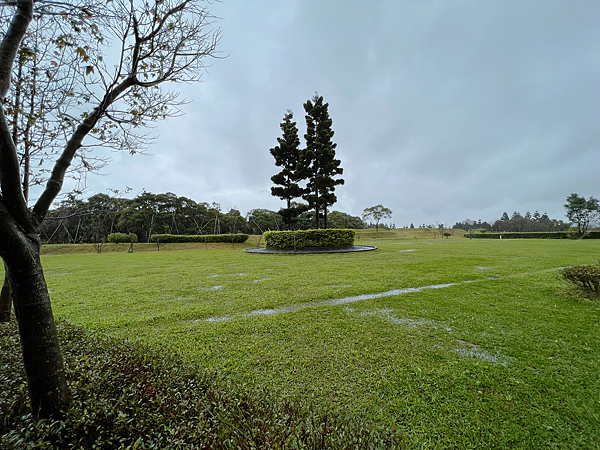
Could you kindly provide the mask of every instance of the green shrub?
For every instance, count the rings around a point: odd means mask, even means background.
[[[502,238],[503,239],[565,239],[570,238],[569,233],[565,231],[558,232],[505,232],[501,233],[493,232],[480,233],[478,232],[465,234],[464,236],[470,238],[498,239]]]
[[[130,233],[132,234],[120,233],[113,233],[108,236],[108,242],[113,243],[137,243],[138,241],[138,237],[136,234]]]
[[[247,241],[250,235],[239,233],[237,234],[202,235],[183,235],[161,234],[152,235],[151,238],[152,242],[157,242],[157,239],[161,243],[217,243],[243,243]]]
[[[0,325],[0,448],[8,450],[39,449],[249,449],[318,448],[337,449],[360,448],[400,448],[399,436],[388,430],[378,429],[359,419],[275,399],[263,393],[242,391],[218,378],[216,374],[208,374],[165,351],[90,334],[82,329],[59,321],[57,327],[65,364],[65,371],[73,396],[73,403],[65,412],[62,420],[34,421],[28,403],[27,389],[16,322]]]
[[[594,265],[583,265],[579,266],[576,266],[564,268],[559,271],[563,279],[572,283],[587,296],[596,298],[600,297],[600,265],[592,266]]]
[[[355,231],[348,229],[321,229],[317,230],[281,231],[270,231],[264,233],[265,242],[267,248],[276,249],[286,249],[314,247],[328,248],[352,246],[354,242]]]
[[[489,232],[483,233],[483,231],[471,232],[463,236],[473,238],[500,239],[500,235],[504,239],[576,239],[580,237],[573,231],[539,232],[504,232],[500,233],[494,232]],[[593,230],[587,232],[583,237],[583,239],[600,239],[600,230]]]

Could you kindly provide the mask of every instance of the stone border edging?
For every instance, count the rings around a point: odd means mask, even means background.
[[[245,249],[244,251],[249,253],[266,254],[311,254],[334,253],[340,253],[359,252],[376,250],[377,246],[357,245],[353,245],[352,247],[344,248],[329,248],[317,249],[313,248],[309,249],[291,250],[282,250],[263,248],[253,248]]]

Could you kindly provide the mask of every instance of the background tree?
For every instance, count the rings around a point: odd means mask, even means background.
[[[583,236],[592,223],[600,218],[600,202],[591,195],[588,199],[575,193],[571,193],[567,198],[564,206],[566,210],[566,215],[569,220],[577,225],[578,233],[579,236]]]
[[[304,194],[305,190],[300,187],[298,183],[302,178],[298,170],[298,166],[300,162],[300,143],[296,122],[292,122],[293,116],[292,110],[288,110],[284,117],[284,121],[280,125],[282,132],[282,137],[277,139],[279,145],[269,150],[275,159],[275,165],[282,168],[281,172],[271,177],[271,180],[278,186],[270,188],[272,195],[278,197],[287,202],[287,207],[280,210],[279,213],[284,219],[287,225],[289,231],[292,229],[296,218],[303,212],[307,210],[307,206],[303,205],[296,206],[292,206],[292,201]]]
[[[248,225],[251,234],[260,235],[267,231],[280,231],[283,221],[283,217],[277,212],[265,209],[254,209],[249,211],[246,218]]]
[[[332,140],[334,133],[332,129],[332,122],[328,112],[328,103],[323,103],[323,97],[315,94],[312,99],[307,101],[304,105],[306,116],[307,131],[305,135],[306,148],[302,153],[299,173],[302,178],[308,180],[306,191],[303,197],[309,204],[309,208],[315,210],[315,229],[320,227],[321,212],[323,212],[324,228],[327,228],[327,213],[328,207],[333,205],[338,200],[334,193],[336,186],[345,184],[343,179],[334,179],[334,177],[343,173],[340,160],[335,159],[335,149],[337,145]]]
[[[96,136],[106,141],[122,132],[127,138],[123,141],[131,151],[143,143],[144,135],[136,135],[134,131],[145,127],[149,122],[172,115],[178,104],[176,94],[161,90],[164,82],[197,81],[201,76],[204,58],[214,55],[220,33],[210,28],[211,16],[198,0],[166,0],[143,4],[115,0],[101,4],[101,10],[79,9],[75,6],[58,2],[21,0],[3,4],[3,8],[13,8],[11,24],[2,31],[4,37],[0,47],[0,98],[5,99],[12,85],[12,71],[23,39],[34,17],[34,5],[50,13],[62,14],[79,24],[57,54],[73,52],[79,56],[78,79],[90,99],[64,115],[70,127],[65,127],[65,143],[51,170],[48,181],[41,195],[30,210],[24,195],[17,149],[11,135],[6,104],[0,108],[0,254],[4,262],[18,324],[22,351],[33,415],[37,418],[55,417],[70,401],[47,287],[40,260],[40,226],[52,203],[61,190],[65,176],[76,156],[82,154],[85,137]],[[77,30],[94,29],[97,48],[119,49],[114,67],[108,67],[100,51],[96,54],[77,45]],[[56,8],[68,8],[60,12]]]
[[[367,227],[363,220],[360,217],[352,216],[346,213],[338,211],[333,211],[328,214],[328,228],[347,229],[364,229]]]
[[[379,224],[382,219],[388,218],[392,218],[392,211],[380,204],[375,206],[364,209],[362,215],[363,220],[367,221],[368,220],[375,220],[376,230],[378,231]]]

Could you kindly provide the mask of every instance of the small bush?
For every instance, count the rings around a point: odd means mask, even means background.
[[[328,248],[352,246],[354,242],[355,231],[348,229],[321,229],[317,230],[281,231],[271,231],[264,233],[264,236],[267,248],[276,249],[286,249],[314,247]]]
[[[168,243],[239,243],[243,243],[247,241],[250,235],[239,233],[237,234],[204,235],[183,235],[161,234],[152,235],[151,238],[152,242],[157,242],[157,239],[161,244]]]
[[[560,272],[563,279],[572,283],[587,296],[590,297],[596,298],[600,297],[600,265],[592,266],[591,264],[564,268]]]
[[[113,233],[108,236],[108,242],[111,243],[137,243],[138,241],[138,237],[136,234],[130,233],[132,234],[120,233]]]

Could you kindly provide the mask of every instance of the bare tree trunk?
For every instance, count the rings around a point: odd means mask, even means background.
[[[10,321],[11,312],[12,304],[12,298],[6,272],[6,265],[5,267],[5,271],[4,282],[0,294],[0,323],[5,323]]]
[[[55,230],[48,240],[48,242],[46,243],[50,244],[53,238],[56,234],[63,223],[64,220],[61,220],[61,221],[58,226],[57,226]]]
[[[18,325],[23,357],[27,378],[32,411],[35,418],[58,417],[59,413],[71,400],[70,392],[67,386],[49,295],[40,260],[40,245],[37,236],[26,235],[19,229],[16,223],[9,224],[0,219],[4,241],[0,249],[1,255],[4,261]]]
[[[173,225],[177,235],[179,235],[179,233],[177,225],[175,218],[175,211],[173,211],[172,217],[171,234],[174,234],[172,233]]]
[[[81,222],[81,218],[79,218],[78,226],[77,227],[74,240],[73,243],[75,244],[77,243],[77,239],[80,226]]]
[[[155,214],[153,213],[150,224],[149,232],[148,233],[148,238],[147,243],[151,243],[152,227]]]
[[[12,127],[13,125],[12,133],[13,143],[17,144],[19,136],[18,124],[21,96],[21,87],[22,77],[23,57],[19,57],[18,64],[18,71],[16,79],[15,102]],[[5,265],[5,273],[3,285],[0,294],[0,323],[6,323],[10,321],[12,302],[12,298],[8,280],[6,264]],[[28,149],[26,145],[26,151],[24,156],[24,194],[26,201],[28,197],[28,186],[25,186],[26,181],[28,183],[29,160]]]

